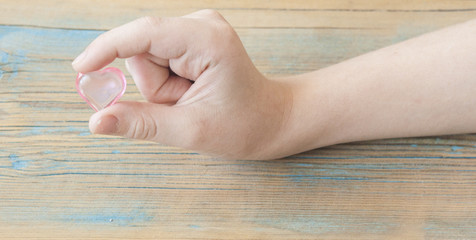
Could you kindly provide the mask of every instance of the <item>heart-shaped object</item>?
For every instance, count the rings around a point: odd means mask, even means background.
[[[88,73],[78,73],[76,80],[76,87],[79,94],[96,112],[114,104],[124,93],[126,89],[126,79],[121,70],[113,67],[109,67],[102,70]]]

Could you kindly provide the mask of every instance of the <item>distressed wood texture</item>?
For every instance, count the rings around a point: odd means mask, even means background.
[[[49,239],[371,239],[476,239],[476,136],[470,135],[385,140],[332,146],[273,161],[231,161],[213,158],[188,151],[147,142],[92,135],[88,131],[88,118],[93,112],[80,98],[74,88],[75,73],[70,66],[71,61],[88,43],[104,31],[144,15],[173,16],[185,14],[203,8],[216,8],[235,27],[251,57],[260,70],[270,76],[293,74],[314,70],[375,49],[436,29],[476,17],[476,1],[459,0],[405,1],[375,0],[349,1],[324,0],[318,1],[231,1],[197,0],[176,1],[154,0],[135,1],[123,0],[112,1],[0,0],[0,239],[30,238]],[[139,100],[140,96],[128,75],[128,90],[123,99]],[[118,61],[112,64],[124,69],[123,62]]]

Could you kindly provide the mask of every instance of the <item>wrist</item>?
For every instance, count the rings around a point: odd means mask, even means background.
[[[291,100],[288,107],[283,125],[280,132],[281,136],[277,139],[276,150],[280,157],[286,156],[342,142],[344,131],[339,131],[346,123],[346,119],[349,119],[348,112],[344,107],[349,105],[346,98],[342,98],[342,94],[338,93],[332,83],[325,74],[324,70],[277,79],[274,80],[286,87]]]
[[[266,135],[267,137],[260,142],[259,147],[255,151],[258,155],[251,157],[255,159],[274,159],[284,157],[307,150],[305,146],[306,141],[302,138],[306,128],[307,123],[303,121],[302,114],[306,112],[304,103],[302,97],[302,91],[305,87],[305,83],[301,81],[298,76],[268,79],[266,87],[268,93],[262,95],[269,95],[260,102],[265,103],[264,108],[266,112],[274,112],[272,119],[262,118],[262,124],[266,126],[272,124],[275,126]]]

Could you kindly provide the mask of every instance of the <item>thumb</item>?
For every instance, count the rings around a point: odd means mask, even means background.
[[[173,107],[165,105],[143,102],[120,102],[113,105],[92,115],[89,122],[89,127],[92,133],[96,134],[100,134],[121,136],[129,138],[147,140],[159,142],[168,145],[179,146],[182,138],[187,136],[183,136],[183,129],[185,125],[184,121],[189,118],[185,118],[182,112],[182,108]]]

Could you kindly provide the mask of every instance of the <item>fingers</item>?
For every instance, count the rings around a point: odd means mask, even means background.
[[[171,74],[169,68],[160,66],[156,63],[157,61],[162,64],[160,59],[154,58],[150,59],[151,56],[147,54],[142,54],[126,59],[126,65],[134,80],[140,92],[147,101],[155,103],[168,103],[173,104],[177,102],[184,93],[188,90],[191,85],[190,81],[181,77]]]
[[[154,141],[169,145],[177,146],[181,146],[186,133],[183,129],[188,125],[184,122],[186,119],[180,109],[158,104],[133,102],[120,102],[116,104],[92,115],[90,119],[89,126],[92,133],[99,134],[122,136],[129,138]]]
[[[149,52],[158,57],[165,59],[177,58],[185,53],[189,44],[194,39],[187,35],[189,32],[196,31],[198,23],[192,19],[182,18],[165,18],[143,17],[102,34],[89,45],[83,53],[78,56],[73,63],[73,68],[79,72],[88,72],[98,70],[110,63],[116,58],[125,58],[144,53]]]

